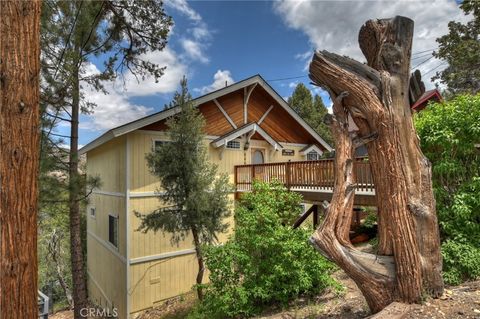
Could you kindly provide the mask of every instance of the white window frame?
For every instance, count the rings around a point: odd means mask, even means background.
[[[117,214],[110,213],[108,214],[107,227],[107,241],[111,247],[117,250],[118,252],[119,248],[119,215]],[[110,217],[113,217],[116,221],[116,229],[117,227],[116,236],[116,245],[110,241]]]
[[[225,145],[225,148],[229,150],[241,150],[241,141],[236,139],[228,141]],[[238,148],[230,147],[229,148],[229,143],[233,143],[231,142],[236,143],[238,143]]]
[[[321,156],[317,151],[313,150],[312,150],[306,154],[306,158],[308,161],[319,160]],[[310,156],[315,156],[315,158],[313,159],[310,158]]]

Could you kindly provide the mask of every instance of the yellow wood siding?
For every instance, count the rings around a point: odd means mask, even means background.
[[[131,276],[130,275],[131,287],[130,291],[131,295],[131,312],[134,313],[151,307],[155,304],[167,299],[189,291],[191,290],[195,282],[198,269],[196,258],[194,253],[186,255],[137,264],[130,266]]]
[[[89,175],[100,176],[102,183],[101,189],[91,196],[87,211],[88,238],[87,242],[88,254],[87,266],[90,279],[88,285],[91,299],[106,307],[111,307],[110,302],[120,311],[120,318],[126,317],[128,294],[130,302],[129,312],[134,313],[149,308],[161,301],[189,291],[195,283],[197,265],[190,234],[182,241],[176,244],[171,242],[171,234],[151,231],[145,234],[138,231],[139,219],[135,217],[134,212],[149,213],[163,204],[153,194],[161,189],[158,179],[149,172],[145,156],[152,151],[154,140],[169,140],[164,132],[139,130],[115,139],[87,153],[87,170]],[[294,156],[284,156],[281,151],[273,151],[270,144],[262,140],[250,140],[250,149],[244,150],[245,139],[240,139],[240,149],[215,149],[209,144],[214,137],[209,137],[205,139],[210,161],[218,165],[219,173],[227,173],[233,186],[235,165],[250,164],[252,148],[263,148],[266,162],[278,162],[306,160],[299,152],[305,145],[282,143],[284,148],[294,150]],[[119,248],[114,248],[108,241],[108,214],[119,216]],[[130,176],[129,181],[128,218],[130,222],[127,229],[126,202],[126,139],[129,143],[129,166]],[[230,195],[232,216],[228,221],[232,227],[226,234],[219,234],[219,242],[224,242],[233,231],[233,207],[234,193]],[[96,211],[95,219],[90,216],[90,207],[95,207]],[[129,289],[127,293],[127,270],[129,274]],[[129,239],[129,256],[127,256],[127,239]],[[127,268],[126,260],[130,260],[131,265]],[[170,256],[179,252],[183,255]],[[203,279],[208,280],[207,274]]]
[[[123,136],[114,139],[92,150],[87,153],[87,174],[90,176],[100,176],[102,185],[99,190],[113,192],[125,192],[125,137]]]
[[[90,195],[87,207],[87,263],[89,298],[96,303],[111,310],[113,306],[117,309],[119,318],[127,318],[126,302],[127,298],[126,275],[127,271],[126,262],[126,223],[125,190],[126,170],[125,159],[126,155],[125,146],[125,136],[113,140],[87,153],[87,175],[100,177],[101,187]],[[118,248],[109,242],[108,233],[108,215],[118,216]],[[91,208],[95,208],[95,217],[91,217]]]

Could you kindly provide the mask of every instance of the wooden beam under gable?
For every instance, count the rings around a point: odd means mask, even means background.
[[[247,87],[244,88],[244,124],[247,124],[248,120],[248,102],[250,98],[251,94],[257,85],[259,83],[253,83],[247,90]]]
[[[259,126],[264,120],[270,112],[274,107],[274,105],[271,105],[267,110],[261,117],[257,123],[258,123]]]
[[[222,112],[224,116],[234,129],[237,129],[237,127],[234,122],[231,118],[226,112],[220,104],[217,99],[213,99],[214,103],[217,105],[218,109]]]

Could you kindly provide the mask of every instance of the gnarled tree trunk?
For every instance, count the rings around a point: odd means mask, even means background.
[[[430,164],[421,151],[413,123],[408,96],[411,47],[413,32],[413,21],[404,17],[396,17],[392,19],[370,20],[361,28],[359,36],[360,46],[367,60],[367,65],[354,60],[324,51],[315,53],[310,66],[310,77],[314,83],[327,89],[334,100],[333,115],[329,120],[336,143],[336,179],[332,201],[328,207],[325,221],[312,236],[312,242],[322,253],[335,262],[357,283],[373,312],[379,311],[393,301],[412,303],[419,302],[423,291],[435,297],[441,295],[443,291],[439,234],[431,181]],[[372,169],[378,212],[379,246],[378,255],[361,253],[353,249],[345,235],[350,226],[355,184],[352,165],[355,146],[366,144]],[[348,126],[348,117],[353,119],[359,130],[352,132]]]

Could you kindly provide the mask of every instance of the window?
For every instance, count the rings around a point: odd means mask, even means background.
[[[232,140],[234,141],[231,141],[227,142],[227,146],[225,146],[229,149],[240,149],[240,141]]]
[[[318,160],[320,159],[320,155],[315,151],[310,151],[312,152],[307,153],[307,160]]]
[[[108,228],[109,242],[118,248],[118,216],[114,216],[110,215],[107,217],[109,218],[108,223]]]
[[[96,216],[96,209],[93,207],[91,207],[90,210],[90,217],[95,218]]]

